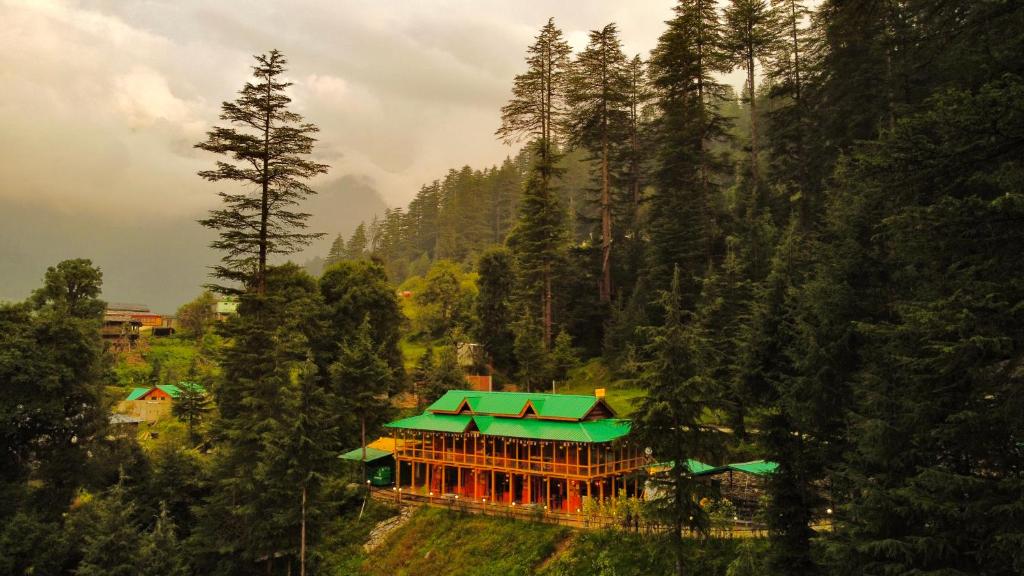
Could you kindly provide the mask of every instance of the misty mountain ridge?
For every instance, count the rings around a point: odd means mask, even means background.
[[[182,304],[195,297],[210,279],[208,267],[219,261],[220,254],[208,246],[216,234],[196,223],[206,212],[161,218],[128,216],[121,212],[109,211],[83,218],[81,213],[70,212],[55,206],[0,197],[0,300],[20,301],[40,286],[47,267],[69,258],[89,258],[104,272],[103,298],[108,301],[144,303],[157,313],[172,314]],[[300,264],[315,257],[326,255],[332,240],[338,234],[349,235],[359,223],[382,213],[387,206],[369,178],[349,174],[314,187],[319,193],[302,204],[301,209],[310,213],[309,230],[326,234],[302,252],[286,258]]]

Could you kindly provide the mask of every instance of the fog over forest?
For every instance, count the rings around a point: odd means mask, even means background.
[[[453,2],[445,9],[394,2],[296,2],[278,6],[232,2],[1,2],[0,17],[10,32],[0,36],[0,120],[7,136],[0,145],[0,299],[21,300],[37,284],[47,264],[64,258],[90,257],[104,270],[106,299],[144,303],[168,313],[197,293],[217,255],[204,247],[210,237],[195,221],[216,204],[218,187],[195,176],[209,161],[192,146],[217,119],[220,102],[231,97],[248,75],[252,54],[276,47],[288,54],[296,109],[321,128],[317,159],[332,166],[330,173],[313,184],[324,196],[305,207],[316,215],[310,225],[329,236],[294,258],[298,261],[325,254],[331,238],[388,207],[404,206],[422,185],[442,176],[450,167],[491,167],[515,152],[492,136],[500,121],[498,110],[509,94],[508,78],[524,69],[520,48],[530,42],[539,25],[554,15],[576,51],[585,46],[588,31],[611,20],[618,23],[626,53],[648,55],[673,8],[670,0],[623,3],[606,1],[559,5],[543,2]],[[729,81],[739,86],[742,71]]]

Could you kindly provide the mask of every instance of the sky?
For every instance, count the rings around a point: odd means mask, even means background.
[[[647,53],[654,45],[674,2],[668,0],[560,2],[521,1],[344,1],[258,2],[228,1],[93,1],[69,2],[0,0],[0,86],[0,120],[8,137],[0,140],[0,170],[7,182],[0,195],[43,202],[77,212],[116,210],[143,216],[192,212],[212,206],[217,185],[203,183],[194,173],[212,163],[212,156],[191,147],[217,119],[220,102],[233,96],[250,75],[251,55],[277,48],[287,55],[295,109],[322,128],[316,155],[333,167],[328,178],[354,174],[369,178],[389,205],[404,205],[423,184],[462,164],[480,167],[498,163],[511,151],[492,136],[515,74],[522,71],[525,49],[548,16],[553,16],[574,48],[585,46],[587,31],[617,21],[627,53]]]
[[[195,172],[211,167],[215,157],[193,147],[217,120],[221,102],[232,98],[250,77],[252,55],[279,48],[288,59],[294,109],[321,128],[315,156],[332,170],[313,185],[332,191],[317,216],[331,236],[386,205],[403,207],[422,186],[454,167],[495,165],[514,151],[493,137],[515,75],[523,71],[525,50],[548,17],[553,17],[576,51],[585,47],[588,31],[616,21],[626,53],[647,55],[672,14],[673,0],[536,1],[532,0],[311,0],[280,2],[172,0],[0,0],[0,124],[4,130],[0,143],[0,298],[23,297],[55,257],[92,256],[108,271],[108,287],[119,299],[150,299],[145,282],[127,291],[123,279],[110,286],[109,277],[128,278],[117,250],[132,245],[152,253],[131,255],[173,264],[187,257],[204,260],[180,279],[182,287],[159,297],[165,309],[203,281],[202,269],[217,258],[191,251],[209,241],[194,220],[218,203],[216,192],[225,185],[201,181]],[[170,290],[154,277],[150,289]],[[168,240],[170,247],[151,239],[154,233]]]

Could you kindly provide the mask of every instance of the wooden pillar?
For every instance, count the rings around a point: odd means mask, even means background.
[[[514,500],[514,485],[515,475],[511,473],[508,473],[509,486],[508,499],[508,503],[511,504]]]
[[[605,498],[604,497],[604,489],[603,487],[604,483],[603,478],[599,480],[599,487],[600,501],[603,502]]]
[[[461,467],[456,466],[457,473],[456,494],[462,495],[463,491],[462,486]]]
[[[410,462],[411,468],[411,484],[410,486],[411,490],[415,490],[416,486],[416,463],[414,460]]]
[[[550,511],[552,506],[551,491],[551,480],[549,475],[546,479],[546,508]]]
[[[491,472],[490,493],[490,499],[492,503],[495,501],[496,493],[495,483],[496,475],[494,470],[492,468]]]

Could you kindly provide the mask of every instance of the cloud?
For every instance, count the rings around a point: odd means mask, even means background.
[[[0,143],[0,167],[11,176],[0,190],[0,196],[42,198],[54,204],[89,210],[119,209],[141,216],[157,213],[187,213],[212,205],[221,186],[202,182],[194,173],[209,166],[214,159],[192,146],[218,118],[220,101],[232,98],[250,76],[251,55],[278,47],[288,56],[295,109],[321,128],[316,156],[332,165],[332,175],[361,174],[372,178],[390,205],[404,205],[423,184],[462,164],[480,167],[498,163],[511,151],[492,136],[515,75],[523,70],[525,49],[551,15],[576,49],[583,47],[589,30],[617,21],[627,53],[645,53],[655,45],[675,0],[647,0],[627,4],[614,0],[562,3],[539,0],[435,0],[430,2],[341,0],[271,2],[180,0],[104,0],[17,2],[0,0],[0,20],[5,21],[5,34],[0,36],[0,121],[19,138]],[[66,169],[52,170],[55,161]]]

